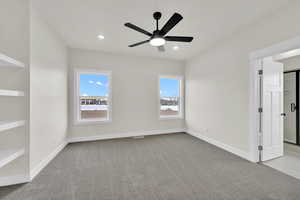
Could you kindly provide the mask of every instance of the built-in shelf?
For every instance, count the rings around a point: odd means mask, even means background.
[[[0,67],[12,67],[23,68],[25,67],[24,63],[23,63],[12,58],[0,53]]]
[[[0,121],[0,132],[15,128],[20,127],[25,125],[25,121],[23,120],[19,120],[21,121]]]
[[[23,91],[11,90],[1,90],[0,88],[0,96],[13,96],[17,97],[20,96],[24,96],[24,92]]]
[[[1,168],[6,165],[13,161],[24,154],[25,152],[25,150],[23,149],[10,149],[6,150],[0,150],[0,168]]]

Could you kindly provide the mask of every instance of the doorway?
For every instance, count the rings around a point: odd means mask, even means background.
[[[262,163],[285,173],[300,179],[300,162],[299,129],[299,96],[300,54],[300,38],[287,41],[253,53],[250,57],[251,63],[251,69],[252,73],[250,79],[252,85],[250,93],[251,101],[250,105],[251,113],[250,132],[251,151],[253,154],[253,161]]]
[[[263,59],[269,57],[273,57],[277,55],[277,60],[285,56],[294,56],[299,53],[300,47],[300,36],[292,39],[272,45],[272,46],[252,52],[249,56],[250,66],[249,64],[250,69],[249,78],[250,85],[249,96],[249,107],[250,113],[249,128],[249,145],[250,149],[249,160],[256,162],[260,161],[259,156],[263,151],[264,144],[262,143],[267,141],[265,139],[263,142],[263,129],[266,125],[263,125],[262,121],[264,117],[263,114],[267,112],[262,112],[263,102],[260,97],[263,95],[263,87],[260,87],[260,83],[262,83],[268,75],[263,73]],[[283,79],[283,68],[282,72],[277,73],[277,80],[281,78]],[[283,115],[280,123],[282,123],[282,144],[283,142]],[[284,113],[283,106],[283,94],[282,97],[282,104],[277,104],[282,106],[282,110],[280,115]],[[271,75],[273,68],[269,67]],[[285,71],[290,71],[293,69],[285,69]],[[282,94],[283,92],[283,87],[282,88]],[[262,72],[260,76],[260,71]],[[275,115],[278,117],[278,114]]]
[[[284,142],[287,143],[300,146],[299,145],[299,104],[300,106],[299,99],[299,70],[300,72],[299,68],[298,70],[286,71],[284,73],[284,111],[285,115],[284,120]]]

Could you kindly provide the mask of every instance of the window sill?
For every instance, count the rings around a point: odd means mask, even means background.
[[[110,123],[113,121],[110,119],[107,119],[103,120],[84,120],[76,121],[75,120],[74,125],[94,125],[103,124]]]
[[[181,120],[184,118],[181,116],[177,115],[175,116],[160,116],[159,119],[162,120]]]

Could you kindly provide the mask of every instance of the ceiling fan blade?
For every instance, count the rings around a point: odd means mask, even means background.
[[[127,27],[128,27],[134,30],[149,36],[151,37],[153,35],[151,33],[137,26],[130,23],[127,23],[123,24]]]
[[[193,39],[193,37],[189,37],[177,36],[168,36],[164,37],[166,41],[170,41],[181,42],[191,42]]]
[[[140,42],[130,45],[129,46],[129,47],[133,47],[146,43],[150,41],[151,40],[146,40],[141,42]]]
[[[165,47],[163,46],[158,46],[158,50],[161,52],[165,52]]]
[[[175,13],[173,15],[163,27],[160,31],[160,35],[164,36],[165,35],[178,23],[184,18],[180,15],[181,14]]]

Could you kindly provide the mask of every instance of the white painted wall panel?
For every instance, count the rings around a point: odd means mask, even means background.
[[[297,26],[300,18],[300,1],[291,1],[288,7],[283,7],[278,11],[251,25],[246,26],[241,30],[233,35],[225,41],[221,41],[214,47],[200,54],[187,62],[186,73],[186,119],[187,127],[208,137],[228,145],[244,151],[249,151],[249,87],[249,54],[254,51],[295,37],[300,35],[300,26]]]
[[[159,75],[184,75],[184,63],[180,62],[161,59],[156,59],[113,54],[94,51],[71,49],[70,52],[70,91],[69,110],[70,138],[96,136],[111,134],[118,134],[134,132],[146,132],[160,130],[180,129],[185,127],[184,119],[180,119],[160,120],[158,110],[158,97],[159,93],[158,82]],[[90,125],[74,125],[73,117],[74,113],[74,79],[74,68],[91,69],[95,69],[112,72],[112,122],[108,123],[102,123]]]
[[[67,85],[67,74],[68,70],[67,59],[67,48],[57,35],[41,19],[33,8],[31,11],[31,54],[30,77],[30,144],[30,169],[33,169],[49,155],[66,139],[67,131],[67,98],[68,94]]]

